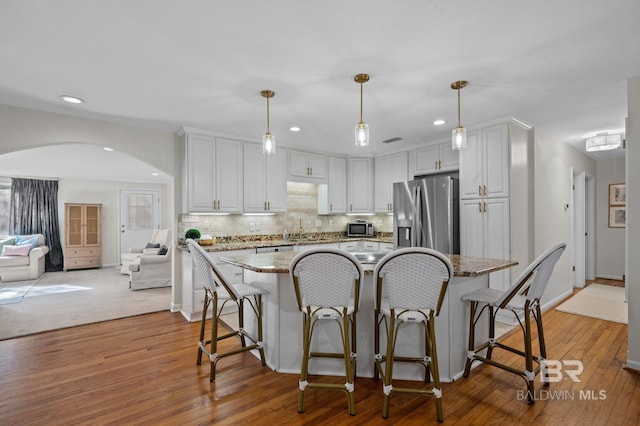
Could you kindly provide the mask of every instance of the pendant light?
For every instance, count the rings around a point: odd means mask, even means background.
[[[369,145],[369,128],[367,124],[363,120],[363,84],[369,80],[370,76],[367,74],[358,74],[354,77],[354,81],[360,85],[360,121],[355,127],[355,145],[358,147],[365,147]]]
[[[466,148],[466,129],[460,125],[460,89],[466,87],[468,82],[466,81],[457,81],[452,83],[451,84],[451,89],[457,90],[458,98],[458,124],[456,128],[452,132],[452,149],[457,150],[461,150]]]
[[[275,142],[275,137],[272,133],[271,135],[269,126],[270,122],[269,109],[269,99],[275,96],[275,92],[271,90],[264,90],[260,92],[262,97],[266,98],[267,102],[267,132],[263,135],[262,140],[263,154],[268,155],[275,154],[276,149]]]

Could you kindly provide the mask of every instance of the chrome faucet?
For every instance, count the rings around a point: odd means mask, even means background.
[[[299,239],[301,239],[304,235],[305,231],[302,224],[302,217],[300,217],[299,220],[298,238]]]

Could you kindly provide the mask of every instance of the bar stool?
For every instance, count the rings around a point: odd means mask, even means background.
[[[226,279],[210,256],[192,239],[186,239],[188,246],[197,270],[204,283],[205,294],[198,345],[197,364],[201,364],[203,351],[210,359],[210,382],[215,381],[216,369],[217,362],[224,357],[256,349],[259,353],[262,366],[266,365],[265,356],[262,341],[262,295],[266,293],[263,289],[244,283],[231,283]],[[229,302],[236,303],[238,310],[238,329],[223,335],[218,335],[218,325],[219,317],[224,306]],[[244,309],[246,301],[254,312],[257,318],[257,337],[244,330]],[[218,352],[218,341],[237,336],[240,340],[240,348],[233,349],[225,352]],[[205,340],[206,318],[210,304],[212,307],[213,313],[211,321],[211,332],[209,340]],[[249,340],[253,344],[247,345],[245,340]]]
[[[453,267],[448,258],[441,253],[431,249],[412,247],[397,250],[386,255],[376,265],[373,278],[376,286],[375,297],[375,355],[374,378],[382,376],[384,397],[382,418],[388,418],[390,398],[393,393],[411,393],[435,397],[437,420],[443,421],[440,383],[434,320],[439,313],[449,281],[453,275]],[[423,388],[395,388],[392,384],[394,362],[417,363],[425,367],[425,383],[429,381],[431,375],[433,379],[433,386],[429,389]],[[410,323],[418,324],[423,327],[425,343],[423,356],[403,356],[395,353],[395,349],[400,327]],[[380,329],[383,323],[386,331],[386,348],[385,355],[380,354]]]
[[[363,268],[356,258],[351,254],[342,250],[329,248],[305,251],[295,256],[290,265],[290,273],[294,286],[296,298],[299,309],[303,314],[303,351],[299,384],[298,412],[303,412],[305,391],[306,387],[343,390],[348,394],[348,414],[355,415],[354,383],[356,367],[356,315],[358,308],[363,275]],[[344,361],[346,384],[308,383],[309,360],[314,357],[323,358],[342,358]],[[320,352],[311,351],[312,340],[315,327],[319,321],[335,321],[338,325],[342,342],[343,353]]]
[[[527,268],[506,291],[488,288],[475,291],[463,296],[462,300],[470,302],[470,316],[468,354],[463,377],[468,377],[474,361],[479,361],[499,368],[522,377],[527,384],[527,399],[530,405],[535,403],[534,392],[534,380],[544,363],[546,356],[540,301],[555,266],[567,245],[562,243],[550,248],[533,261]],[[495,324],[497,312],[501,309],[511,310],[516,318],[523,333],[525,351],[495,341]],[[523,357],[525,361],[525,369],[520,369],[492,360],[492,352],[494,348],[501,348]],[[478,346],[475,345],[475,326],[486,308],[489,313],[489,339]],[[532,344],[531,315],[537,326],[540,356],[533,356]],[[517,313],[524,313],[524,325],[519,317]],[[549,386],[548,377],[543,376],[545,386]],[[481,352],[486,349],[486,355],[482,357]],[[534,369],[533,365],[534,361],[538,364]]]

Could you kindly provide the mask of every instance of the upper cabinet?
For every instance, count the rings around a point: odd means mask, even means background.
[[[509,196],[509,128],[507,122],[467,133],[467,148],[460,151],[460,199],[466,199],[484,197],[495,198]]]
[[[327,175],[327,157],[319,154],[314,154],[296,151],[290,151],[290,174],[291,180],[305,181],[309,182],[326,181]]]
[[[185,159],[187,199],[187,206],[188,212],[203,212],[242,213],[243,203],[242,191],[243,187],[243,143],[238,141],[206,135],[187,133],[186,138],[186,152]]]
[[[287,211],[286,166],[286,159],[287,151],[280,148],[273,155],[263,155],[261,144],[244,143],[244,213],[281,213]]]
[[[451,142],[442,143],[428,146],[414,150],[411,157],[413,161],[411,168],[414,176],[419,175],[437,173],[457,170],[459,166],[459,152],[451,148]]]
[[[343,214],[347,212],[347,159],[340,157],[328,157],[328,171],[327,184],[322,184],[318,185],[318,214]]]
[[[393,212],[393,183],[406,181],[408,178],[408,156],[407,151],[395,154],[387,155],[375,158],[374,167],[375,165],[375,195],[374,199],[375,203],[375,213],[382,213]]]
[[[369,158],[349,158],[348,163],[348,209],[347,213],[360,214],[372,213],[374,208],[373,195],[373,159]]]

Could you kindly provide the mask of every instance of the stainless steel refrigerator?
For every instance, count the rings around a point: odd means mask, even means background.
[[[393,223],[394,237],[394,249],[414,246],[432,248],[443,253],[459,254],[459,205],[458,178],[447,175],[441,176],[425,177],[411,181],[394,183],[393,194],[394,219]]]

